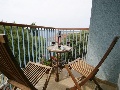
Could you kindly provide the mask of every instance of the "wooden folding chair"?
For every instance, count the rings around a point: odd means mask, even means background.
[[[98,83],[95,79],[95,75],[96,75],[99,69],[99,68],[107,57],[111,51],[118,40],[119,38],[117,35],[113,40],[108,49],[100,61],[96,67],[94,67],[90,65],[86,62],[84,62],[86,61],[79,58],[70,63],[66,65],[65,64],[65,68],[66,68],[68,72],[75,84],[73,87],[65,89],[68,90],[78,90],[76,89],[81,90],[81,86],[82,86],[89,80],[93,80],[95,84],[96,84],[98,89],[101,90],[102,90],[102,89]],[[72,69],[76,71],[82,75],[80,77],[76,79],[71,70],[72,70]]]
[[[37,63],[32,62],[28,62],[27,66],[23,70],[19,67],[18,63],[15,59],[12,52],[9,47],[8,42],[7,36],[5,35],[0,35],[0,72],[2,72],[8,79],[7,81],[14,86],[13,89],[14,90],[16,90],[16,88],[20,88],[22,90],[39,90],[35,88],[35,85],[41,80],[45,81],[39,84],[43,84],[42,90],[46,90],[51,74],[51,72],[52,68],[48,66]],[[46,80],[43,80],[44,79]]]

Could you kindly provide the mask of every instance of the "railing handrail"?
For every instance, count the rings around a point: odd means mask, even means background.
[[[89,30],[89,28],[56,28],[54,29],[63,30]]]
[[[14,26],[25,27],[38,28],[47,28],[54,29],[56,28],[50,27],[41,26],[33,25],[22,24],[10,23],[4,22],[0,22],[0,25],[10,26]]]
[[[65,30],[89,30],[89,28],[60,28],[48,27],[42,26],[32,25],[22,24],[10,23],[4,22],[0,22],[0,25],[11,26],[26,27],[37,28],[41,28],[52,29]]]

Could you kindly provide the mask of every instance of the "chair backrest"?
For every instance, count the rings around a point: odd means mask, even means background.
[[[14,56],[11,50],[10,49],[10,48],[8,44],[8,40],[6,35],[0,35],[0,70],[8,79],[13,80],[28,87],[33,90],[37,90],[36,89],[30,82],[24,74],[23,71],[22,71],[14,57]]]

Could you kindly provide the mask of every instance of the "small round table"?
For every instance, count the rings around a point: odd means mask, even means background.
[[[53,45],[55,46],[48,46],[48,48],[46,49],[48,49],[50,53],[50,58],[51,56],[51,52],[55,52],[57,55],[57,66],[56,64],[57,68],[55,81],[58,82],[59,82],[59,72],[58,74],[59,69],[58,71],[59,67],[58,68],[59,64],[59,52],[60,54],[63,53],[70,52],[72,48],[72,47],[67,46],[65,45],[61,45],[61,48],[58,48],[58,45]]]

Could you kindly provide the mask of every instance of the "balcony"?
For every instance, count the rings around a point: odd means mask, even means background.
[[[72,51],[69,54],[70,54],[70,58],[68,55],[68,54],[62,54],[62,59],[65,60],[66,63],[68,63],[79,57],[85,59],[86,59],[87,49],[88,38],[89,32],[89,28],[58,28],[41,26],[37,26],[33,24],[32,25],[28,25],[11,23],[0,22],[0,33],[3,33],[7,35],[9,39],[9,44],[11,49],[21,68],[24,68],[26,65],[28,61],[38,62],[44,64],[49,65],[50,54],[48,50],[47,49],[48,46],[52,45],[52,42],[58,43],[58,36],[60,32],[61,34],[61,38],[60,43],[64,45],[68,44],[66,43],[69,42],[71,43],[68,45],[72,47]],[[65,90],[66,87],[69,87],[64,83],[68,83],[69,81],[69,80],[67,81],[61,80],[61,81],[57,83],[54,80],[55,76],[56,75],[52,74],[47,90]],[[94,90],[92,89],[96,87],[95,86],[92,82],[88,82],[84,87],[84,90]],[[117,88],[113,85],[110,86],[104,83],[101,83],[101,86],[107,90],[114,90]],[[6,79],[4,75],[1,72],[0,79],[0,84],[1,86],[5,84],[6,83]],[[64,76],[60,75],[62,80],[63,77]],[[54,53],[51,54],[54,56]],[[64,71],[63,72],[64,74]]]

